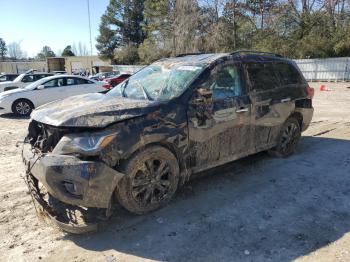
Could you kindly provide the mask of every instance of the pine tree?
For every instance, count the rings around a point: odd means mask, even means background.
[[[73,53],[71,45],[69,45],[65,47],[62,53],[62,56],[75,56],[74,51]]]
[[[123,48],[133,47],[137,47],[145,40],[145,34],[142,28],[142,22],[144,19],[143,15],[144,7],[144,0],[135,1],[131,0],[110,0],[110,2],[105,13],[101,18],[101,22],[99,30],[100,34],[97,39],[98,44],[96,46],[101,57],[112,59],[115,57],[115,53]]]
[[[0,58],[3,59],[4,59],[6,54],[7,54],[7,49],[5,41],[1,38],[0,39]]]

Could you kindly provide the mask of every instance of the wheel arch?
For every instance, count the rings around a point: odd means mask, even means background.
[[[291,118],[296,118],[299,124],[301,130],[303,126],[303,115],[299,112],[295,111],[288,117]]]
[[[133,157],[137,154],[141,152],[150,147],[155,146],[159,146],[164,148],[174,155],[177,160],[179,166],[180,172],[180,176],[185,167],[185,163],[183,155],[181,155],[180,150],[174,145],[168,142],[164,141],[160,141],[156,142],[150,142],[146,144],[145,144],[138,148],[130,152],[129,152],[123,157],[122,162],[125,162]]]
[[[14,111],[14,107],[15,103],[24,100],[22,101],[26,101],[29,102],[32,107],[32,109],[35,109],[35,105],[34,104],[30,99],[24,98],[18,98],[14,100],[11,106],[12,111],[14,112],[12,113],[16,113]]]

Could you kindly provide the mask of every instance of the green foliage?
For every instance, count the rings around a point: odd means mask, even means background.
[[[65,47],[62,53],[62,56],[75,56],[74,51],[73,53],[71,45],[69,45]]]
[[[157,45],[156,41],[153,40],[153,38],[148,38],[140,45],[138,49],[138,53],[140,60],[144,63],[149,64],[164,57],[169,57],[171,54],[171,49],[169,49],[164,46],[162,47]]]
[[[117,50],[123,47],[133,45],[137,47],[142,43],[145,37],[145,33],[142,29],[142,23],[144,19],[144,0],[135,1],[131,0],[111,0],[106,11],[102,17],[99,29],[99,35],[96,40],[97,40],[96,48],[98,49],[100,57],[104,59],[108,58],[113,59]]]
[[[98,47],[101,56],[107,55],[121,63],[150,63],[161,58],[182,53],[201,52],[230,52],[240,49],[246,49],[278,53],[291,58],[320,58],[340,56],[350,56],[350,6],[347,0],[330,1],[322,0],[316,2],[300,0],[287,1],[277,0],[146,0],[139,1],[125,0],[111,0],[106,12],[101,18],[100,35],[98,39]]]
[[[139,60],[138,50],[136,46],[131,45],[129,46],[125,46],[121,48],[115,53],[114,60],[115,60],[117,64],[136,64],[140,61]]]
[[[7,53],[7,50],[6,43],[1,37],[0,40],[0,58],[4,59]]]
[[[53,52],[49,46],[44,46],[41,51],[42,52],[38,53],[37,58],[38,59],[40,60],[45,59],[48,57],[54,57],[56,56],[54,52]]]

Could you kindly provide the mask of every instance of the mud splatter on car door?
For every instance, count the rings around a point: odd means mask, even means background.
[[[194,162],[194,166],[200,166],[204,167],[209,166],[220,160],[247,152],[251,149],[251,143],[246,141],[251,141],[251,129],[250,125],[251,111],[251,105],[249,97],[245,95],[241,75],[241,67],[234,63],[216,66],[197,88],[190,102],[188,114],[189,120],[189,137],[191,154]]]

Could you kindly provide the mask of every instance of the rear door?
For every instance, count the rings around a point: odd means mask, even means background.
[[[256,151],[264,150],[272,146],[276,143],[280,128],[294,109],[291,97],[286,93],[278,73],[276,71],[276,66],[274,62],[254,62],[245,64],[246,71],[249,81],[250,90],[249,95],[253,105],[253,113],[252,126]]]
[[[250,100],[245,91],[242,75],[242,69],[240,65],[232,63],[233,64],[217,65],[196,89],[192,98],[189,103],[188,116],[188,120],[190,149],[192,158],[192,165],[198,171],[202,169],[232,160],[249,152],[252,147],[250,126],[251,108]]]
[[[103,85],[99,85],[92,81],[86,79],[74,77],[68,77],[67,80],[67,87],[66,85],[67,91],[67,96],[70,96],[84,94],[98,92],[105,90],[102,86]]]

